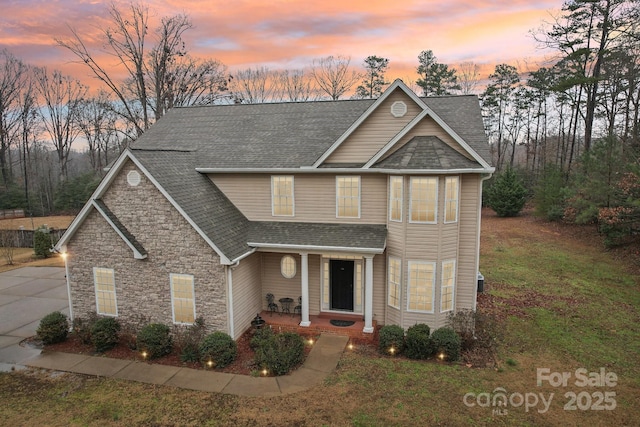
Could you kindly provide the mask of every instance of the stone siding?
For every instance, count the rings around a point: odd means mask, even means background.
[[[194,275],[194,285],[196,316],[203,317],[208,331],[219,330],[228,333],[228,320],[225,269],[220,263],[219,256],[202,238],[140,170],[141,182],[136,186],[130,186],[127,182],[127,173],[138,168],[129,160],[115,178],[102,198],[107,206],[148,252],[147,260],[134,260],[133,252],[99,213],[94,209],[67,245],[69,276],[74,317],[84,317],[96,312],[96,301],[93,277],[93,267],[114,268],[118,317],[124,324],[142,318],[168,325],[173,325],[170,285],[170,273]]]

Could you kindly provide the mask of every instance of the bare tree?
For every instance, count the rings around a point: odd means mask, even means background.
[[[479,65],[469,61],[459,64],[458,73],[457,75],[461,93],[466,95],[475,93],[478,87],[480,79],[479,71],[480,69]]]
[[[77,111],[77,123],[84,137],[87,142],[89,159],[93,170],[98,173],[108,162],[108,153],[113,150],[118,140],[117,121],[117,117],[113,110],[108,94],[101,90],[97,96],[82,100],[79,104]]]
[[[272,72],[266,67],[258,67],[254,69],[249,68],[236,72],[231,79],[230,86],[231,92],[235,102],[248,103],[248,104],[263,103],[270,99],[272,95],[274,87],[272,80]]]
[[[299,69],[297,70],[285,70],[275,73],[274,78],[276,82],[276,91],[277,95],[274,97],[281,100],[294,102],[314,100],[318,95],[318,90],[314,83],[313,79],[309,75],[305,74],[304,70]]]
[[[3,185],[8,188],[9,185],[13,180],[10,163],[8,159],[10,152],[13,135],[20,121],[19,108],[16,108],[20,96],[20,92],[27,69],[25,64],[6,50],[0,51],[0,163],[0,169]]]
[[[80,132],[79,128],[76,124],[77,109],[81,100],[88,89],[78,81],[57,71],[50,73],[44,68],[35,69],[36,86],[44,106],[41,113],[41,121],[56,151],[60,168],[60,179],[65,180],[68,176],[68,169],[67,164],[71,147]]]
[[[197,60],[186,55],[179,58],[170,69],[165,80],[165,88],[163,98],[165,110],[178,106],[201,105],[209,105],[222,98],[228,97],[228,75],[226,66],[217,60]]]
[[[363,76],[359,73],[350,69],[350,57],[336,56],[330,56],[312,61],[311,74],[320,89],[325,93],[333,100],[337,100],[354,86]]]

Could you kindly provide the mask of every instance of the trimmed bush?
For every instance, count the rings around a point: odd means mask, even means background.
[[[153,323],[143,327],[137,336],[137,346],[138,350],[144,350],[147,352],[150,359],[158,358],[166,355],[170,353],[172,349],[172,340],[169,327],[163,324],[157,323]]]
[[[259,348],[265,345],[272,339],[274,334],[272,328],[265,328],[259,329],[255,331],[253,336],[250,341],[250,346],[255,352]]]
[[[204,365],[210,361],[214,361],[216,367],[222,368],[228,365],[234,361],[237,355],[237,343],[227,334],[220,331],[207,335],[199,347],[200,359]]]
[[[95,314],[91,314],[88,319],[83,318],[79,317],[74,318],[72,325],[73,334],[74,334],[80,339],[83,344],[91,344],[91,329],[98,318]]]
[[[120,325],[117,319],[112,317],[106,317],[97,319],[91,328],[91,341],[97,352],[104,352],[114,347],[118,342],[118,333],[120,330]]]
[[[66,316],[57,310],[45,316],[40,322],[37,332],[38,337],[42,340],[45,345],[58,343],[66,340],[69,330],[69,323]]]
[[[405,355],[412,359],[427,359],[433,355],[432,351],[433,351],[430,340],[430,329],[428,325],[424,324],[417,324],[407,329],[405,341]]]
[[[267,333],[260,333],[257,340],[255,336],[252,340],[251,344],[257,346],[255,360],[256,365],[266,369],[270,372],[277,376],[286,374],[292,369],[301,363],[304,358],[304,341],[302,337],[296,333],[288,332],[279,334]]]
[[[43,226],[35,230],[34,235],[34,253],[37,258],[46,258],[50,256],[50,249],[52,245],[51,237],[48,229]]]
[[[400,354],[403,352],[405,344],[404,339],[404,331],[399,325],[385,325],[380,328],[379,335],[379,352],[383,354],[391,354],[393,348],[393,354]]]
[[[193,324],[186,327],[182,326],[176,326],[174,329],[174,347],[176,347],[180,353],[180,358],[182,362],[195,362],[200,360],[200,356],[199,347],[206,333],[204,320],[202,317],[198,317]]]
[[[434,331],[431,337],[431,344],[435,354],[443,353],[448,361],[455,361],[460,358],[461,346],[461,340],[457,333],[452,329],[445,326]]]

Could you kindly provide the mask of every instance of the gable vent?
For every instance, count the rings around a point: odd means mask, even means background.
[[[137,171],[133,170],[127,174],[127,181],[130,186],[134,187],[139,185],[141,180],[141,176],[140,175]]]
[[[391,114],[395,117],[397,118],[402,117],[407,113],[407,106],[404,102],[400,101],[397,101],[392,104],[391,109]]]

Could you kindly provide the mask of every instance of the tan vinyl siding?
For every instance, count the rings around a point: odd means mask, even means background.
[[[460,216],[459,248],[458,253],[456,289],[456,310],[474,308],[474,303],[476,296],[478,267],[477,262],[477,256],[479,248],[479,242],[478,235],[480,200],[481,179],[479,175],[464,175],[461,179]]]
[[[400,89],[396,89],[348,138],[326,159],[325,163],[365,163],[372,157],[412,120],[421,112],[421,108]],[[395,101],[403,101],[407,106],[407,113],[402,117],[395,118],[391,113],[391,107]]]
[[[388,157],[416,136],[436,136],[459,153],[472,160],[472,158],[455,140],[452,136],[447,133],[433,118],[427,116],[398,141],[379,161],[383,160]]]
[[[262,269],[262,309],[267,311],[266,293],[270,293],[274,294],[276,303],[280,307],[279,299],[285,297],[289,297],[295,300],[292,308],[297,304],[297,300],[301,293],[301,258],[299,254],[293,253],[266,253],[262,253],[263,258]],[[308,255],[309,277],[309,309],[310,315],[317,315],[320,311],[320,255]],[[292,279],[287,279],[281,275],[280,264],[281,260],[284,255],[290,255],[296,260],[296,274]]]
[[[253,221],[275,221],[361,223],[386,223],[387,209],[387,177],[382,175],[361,175],[361,183],[360,218],[336,218],[336,180],[335,175],[327,174],[302,174],[294,176],[294,183],[295,215],[290,217],[272,216],[271,195],[271,175],[263,174],[211,174],[210,178],[240,210],[247,218]]]
[[[251,320],[262,310],[261,301],[261,265],[262,253],[255,253],[240,261],[238,267],[232,270],[232,282],[234,327],[233,338],[237,338],[246,330],[251,326]]]

